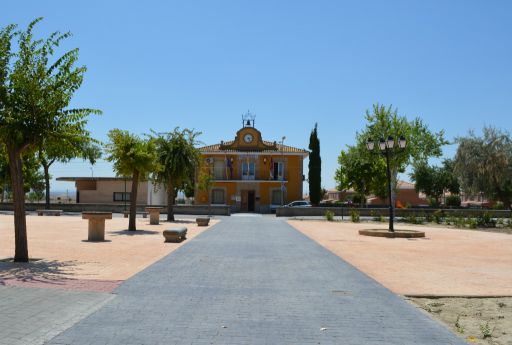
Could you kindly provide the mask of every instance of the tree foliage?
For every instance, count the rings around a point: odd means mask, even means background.
[[[43,169],[46,200],[45,201],[45,208],[50,209],[50,177],[49,168],[56,162],[66,163],[75,158],[81,158],[88,161],[93,165],[101,156],[101,149],[98,141],[91,138],[88,130],[81,133],[63,133],[63,135],[55,138],[44,140],[37,152],[37,157]]]
[[[337,189],[342,191],[352,189],[365,200],[368,195],[373,194],[383,198],[387,195],[386,186],[386,168],[383,160],[376,160],[370,159],[366,153],[366,148],[358,146],[348,146],[345,151],[342,150],[338,159],[339,166],[335,174],[335,179],[337,183]]]
[[[320,142],[318,138],[317,125],[315,122],[315,126],[310,135],[309,147],[310,153],[309,157],[308,172],[309,192],[310,200],[313,205],[318,205],[322,198],[321,175],[321,165],[320,146]]]
[[[199,164],[200,153],[196,146],[197,142],[197,138],[201,133],[188,129],[181,130],[177,127],[172,132],[166,133],[157,133],[153,132],[157,155],[158,169],[154,175],[154,180],[166,187],[167,195],[167,202],[168,206],[167,213],[167,221],[174,221],[174,215],[173,208],[175,197],[175,188],[193,184],[191,181],[195,175],[195,170]]]
[[[412,120],[398,114],[398,110],[378,104],[374,104],[371,112],[367,110],[365,118],[367,122],[366,127],[363,131],[356,134],[357,145],[359,148],[360,159],[364,161],[376,162],[378,161],[385,162],[385,158],[383,154],[378,153],[378,146],[376,143],[374,153],[364,149],[369,138],[377,143],[381,139],[386,139],[390,136],[397,140],[400,136],[404,136],[407,141],[407,145],[404,150],[399,149],[395,146],[390,156],[390,164],[392,188],[392,195],[396,189],[398,176],[399,173],[404,173],[407,166],[413,162],[425,162],[431,157],[439,157],[442,153],[441,147],[448,143],[444,138],[443,130],[437,133],[430,131],[427,125],[418,117]],[[377,195],[381,192],[378,189],[371,192]],[[379,163],[381,168],[385,171],[385,164]]]
[[[114,129],[109,131],[108,135],[109,141],[105,146],[105,150],[108,156],[106,157],[107,161],[113,162],[114,171],[120,176],[132,176],[132,184],[130,200],[129,230],[136,230],[136,213],[138,185],[139,181],[147,179],[149,173],[154,171],[157,167],[156,158],[156,146],[153,139],[143,139],[124,130]]]
[[[428,165],[427,162],[421,161],[415,164],[414,163],[413,171],[410,176],[415,183],[416,191],[421,192],[431,198],[436,206],[439,206],[441,202],[441,198],[447,191],[453,194],[458,194],[460,191],[460,186],[457,177],[454,172],[454,162],[451,160],[444,160],[441,167]]]
[[[78,58],[78,49],[73,49],[59,56],[54,56],[62,41],[68,38],[72,34],[55,32],[45,39],[34,39],[33,29],[42,18],[38,18],[30,23],[25,31],[17,31],[15,25],[10,25],[0,30],[0,141],[5,145],[8,156],[14,207],[15,247],[15,261],[28,262],[28,249],[24,203],[25,203],[22,156],[28,156],[42,146],[43,142],[70,132],[84,133],[88,115],[101,112],[97,110],[85,108],[77,109],[68,108],[74,93],[81,87],[86,66],[76,66]],[[12,48],[15,40],[17,44],[17,49]]]
[[[482,192],[488,197],[503,202],[504,206],[510,208],[512,197],[512,140],[510,133],[491,127],[484,127],[483,132],[483,136],[479,137],[471,130],[467,136],[457,138],[458,147],[455,159],[455,171],[460,180],[462,189],[465,193],[476,194]]]

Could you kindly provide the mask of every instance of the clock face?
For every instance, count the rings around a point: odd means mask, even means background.
[[[250,134],[246,134],[244,137],[244,141],[247,143],[251,143],[253,140],[253,136]]]

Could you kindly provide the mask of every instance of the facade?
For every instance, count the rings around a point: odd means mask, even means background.
[[[130,178],[116,177],[58,177],[57,181],[64,181],[75,182],[76,192],[76,203],[120,204],[129,203],[132,183]],[[162,189],[155,191],[154,185],[150,182],[146,181],[139,181],[137,197],[137,204],[144,205],[162,205],[166,204],[165,191]]]
[[[310,154],[306,150],[284,145],[275,141],[264,141],[260,132],[254,126],[254,121],[246,120],[242,128],[237,132],[234,140],[207,146],[200,148],[203,164],[200,173],[209,175],[214,179],[209,196],[207,191],[195,189],[195,204],[206,205],[210,199],[212,204],[223,205],[230,205],[233,212],[269,212],[273,206],[282,205],[295,200],[301,200],[303,196],[303,183],[304,179],[303,160]]]

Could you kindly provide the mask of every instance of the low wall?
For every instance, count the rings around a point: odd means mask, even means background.
[[[51,204],[51,209],[58,209],[67,212],[99,211],[107,212],[120,213],[126,210],[129,210],[129,204],[126,205],[122,204],[99,204],[80,203],[76,204]],[[211,213],[210,213],[207,205],[175,205],[174,210],[175,214],[206,215],[210,214],[213,215],[223,215],[230,216],[230,206],[225,206],[211,205]],[[41,203],[26,203],[24,208],[28,211],[34,211],[37,209],[44,209],[45,205]],[[13,211],[13,203],[0,203],[0,211]],[[137,205],[137,211],[142,213],[147,205]],[[166,213],[167,209],[166,206],[163,206],[161,213]],[[150,205],[154,207],[159,205]]]
[[[276,209],[276,217],[295,217],[318,216],[324,216],[326,211],[330,211],[334,213],[335,216],[350,216],[350,211],[357,211],[360,216],[389,216],[389,208],[367,208],[317,207],[280,207]],[[420,216],[431,215],[438,211],[443,211],[445,216],[452,216],[457,217],[461,216],[468,217],[475,217],[485,212],[490,214],[493,218],[510,218],[512,214],[511,210],[497,210],[475,209],[438,209],[416,208],[409,208],[405,209],[395,209],[395,217]]]

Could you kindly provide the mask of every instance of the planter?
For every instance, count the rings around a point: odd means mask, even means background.
[[[196,222],[198,226],[208,226],[209,224],[210,218],[208,217],[199,217],[201,218],[196,218]]]

